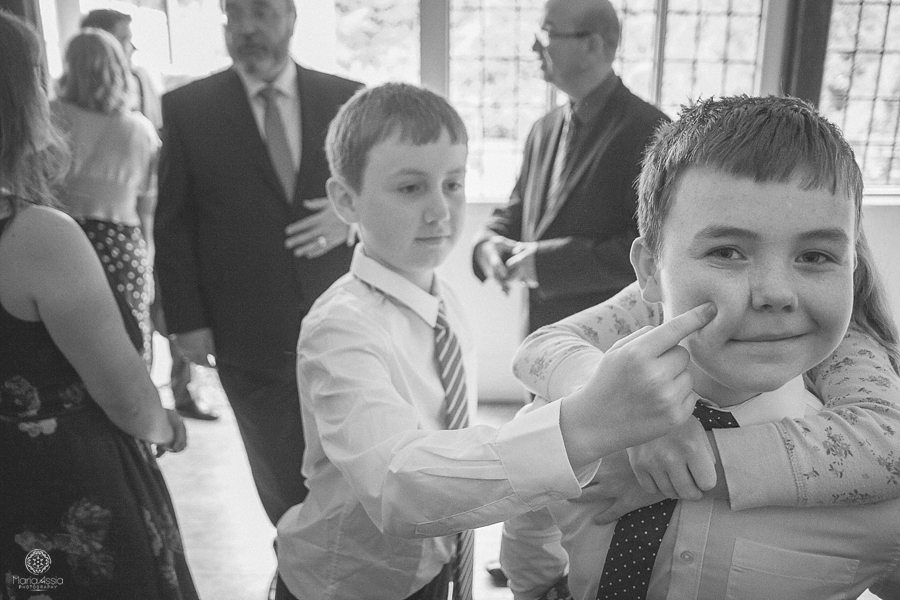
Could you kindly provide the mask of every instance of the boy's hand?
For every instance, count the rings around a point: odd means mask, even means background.
[[[303,201],[304,207],[317,212],[290,224],[285,229],[285,247],[293,251],[294,256],[299,257],[315,258],[321,256],[339,245],[347,243],[349,226],[341,220],[327,198],[316,198]]]
[[[594,523],[603,524],[612,523],[631,511],[650,505],[665,499],[663,495],[656,493],[649,493],[640,486],[629,463],[627,452],[621,451],[604,458],[591,482],[583,490],[581,496],[570,501],[578,503],[592,503],[596,510],[593,519]]]
[[[655,328],[644,328],[616,343],[601,359],[596,371],[583,387],[561,401],[560,425],[571,465],[577,469],[607,455],[658,437],[690,418],[694,405],[691,377],[688,370],[690,359],[688,351],[678,345],[681,340],[709,323],[717,313],[713,303],[706,303],[682,314]]]
[[[703,492],[712,489],[716,483],[715,456],[708,437],[699,420],[692,418],[663,436],[627,450],[629,461],[639,484],[646,492],[683,500],[700,500],[703,496]]]

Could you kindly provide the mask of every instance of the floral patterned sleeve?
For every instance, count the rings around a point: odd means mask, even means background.
[[[714,432],[728,485],[732,508],[737,510],[769,505],[800,506],[863,504],[900,497],[900,378],[891,367],[886,353],[870,336],[852,327],[832,356],[806,374],[812,390],[825,401],[825,410],[802,418]],[[514,373],[533,393],[555,400],[572,392],[592,374],[602,354],[617,340],[647,325],[658,325],[662,319],[660,312],[642,301],[637,284],[632,284],[610,300],[534,332],[523,342],[514,359]]]

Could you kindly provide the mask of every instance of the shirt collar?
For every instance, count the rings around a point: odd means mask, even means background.
[[[810,412],[822,409],[821,401],[811,393],[807,391],[802,376],[798,376],[776,390],[759,394],[741,403],[728,407],[721,407],[699,396],[695,397],[705,404],[719,410],[730,412],[741,426],[778,421],[784,418],[801,418]]]
[[[297,96],[297,69],[292,60],[288,60],[282,70],[272,83],[281,95],[292,99]],[[257,97],[260,91],[266,87],[268,83],[249,74],[237,65],[234,66],[235,70],[243,83],[249,97],[252,99]]]
[[[363,244],[359,243],[354,250],[350,271],[358,279],[405,305],[423,320],[428,325],[433,328],[436,324],[440,301],[440,285],[436,276],[434,280],[432,293],[426,292],[401,275],[366,255]]]
[[[610,73],[606,78],[583,98],[580,101],[573,103],[572,108],[573,113],[580,123],[589,123],[595,120],[600,113],[602,112],[619,83],[620,79],[616,74]]]

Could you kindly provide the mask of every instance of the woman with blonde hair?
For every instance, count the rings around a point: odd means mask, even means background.
[[[148,371],[128,338],[100,262],[81,229],[69,216],[51,206],[50,183],[59,176],[63,162],[58,137],[50,123],[49,106],[38,75],[41,69],[40,43],[34,31],[19,19],[0,9],[0,179],[0,486],[0,598],[194,600],[197,596],[186,561],[171,499],[153,453],[182,450],[186,443],[185,428],[178,414],[163,409]]]
[[[111,34],[99,29],[85,29],[71,40],[65,54],[65,72],[59,83],[59,98],[50,105],[58,124],[66,136],[72,152],[72,167],[58,191],[60,199],[87,234],[104,265],[107,276],[124,318],[129,335],[149,366],[151,358],[152,325],[149,312],[153,294],[152,259],[152,217],[156,199],[155,180],[156,159],[160,143],[154,127],[146,117],[130,110],[128,64],[120,44]]]

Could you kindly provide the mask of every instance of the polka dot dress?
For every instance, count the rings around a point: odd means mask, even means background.
[[[617,521],[601,577],[597,595],[598,600],[643,600],[646,596],[655,560],[677,502],[677,500],[668,499],[636,510],[625,515]],[[716,428],[737,427],[738,423],[730,413],[716,410],[698,401],[693,412],[706,430]]]
[[[126,330],[132,342],[138,350],[149,367],[151,360],[152,323],[150,317],[150,306],[152,299],[153,284],[147,245],[140,227],[91,219],[77,219],[98,254],[125,323]]]

